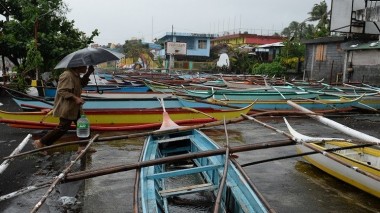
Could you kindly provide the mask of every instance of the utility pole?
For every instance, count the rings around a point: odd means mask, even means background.
[[[50,10],[45,13],[38,16],[38,15],[36,16],[34,26],[34,31],[35,47],[37,51],[38,49],[38,32],[39,18],[40,18],[54,11],[52,10]],[[38,67],[36,67],[36,80],[38,80],[38,76],[39,70],[38,72]]]
[[[174,56],[173,54],[169,54],[169,73],[170,75],[170,71],[173,69],[174,65]],[[174,42],[174,27],[172,24],[172,42]]]

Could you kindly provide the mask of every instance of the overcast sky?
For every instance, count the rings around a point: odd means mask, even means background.
[[[92,0],[64,0],[71,11],[67,14],[68,20],[75,20],[75,26],[88,35],[95,29],[100,30],[100,35],[95,38],[95,42],[102,45],[110,43],[122,43],[132,38],[138,38],[150,42],[155,38],[159,38],[167,32],[172,32],[172,25],[175,32],[200,33],[221,33],[227,31],[231,32],[246,31],[253,33],[266,35],[271,34],[275,31],[279,31],[288,26],[290,22],[295,21],[301,22],[306,19],[314,4],[318,4],[324,0],[291,0],[287,1],[281,0],[190,0],[188,1],[180,0]],[[331,6],[331,0],[326,0],[329,10]]]

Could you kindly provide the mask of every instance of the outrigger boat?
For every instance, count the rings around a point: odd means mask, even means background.
[[[313,165],[333,176],[364,191],[369,193],[379,198],[380,198],[380,151],[379,146],[372,147],[367,147],[351,149],[346,149],[334,152],[331,158],[323,154],[307,155],[303,157]],[[302,142],[296,146],[296,148],[298,153],[304,153],[314,151],[322,152],[327,149],[352,146],[357,144],[343,139],[322,138],[310,137],[302,134],[293,129],[285,119],[285,122],[291,134],[297,142]]]
[[[218,212],[268,212],[270,209],[258,191],[250,187],[249,180],[245,179],[244,171],[237,168],[231,160],[225,160],[226,154],[207,157],[202,157],[182,162],[177,162],[175,164],[163,164],[142,168],[140,174],[140,184],[141,206],[144,213],[152,212],[171,212],[180,211],[183,207],[187,212],[190,206],[198,206],[195,208],[207,211],[212,210],[213,206],[219,210]],[[199,130],[188,130],[175,132],[151,135],[146,139],[142,154],[142,161],[148,161],[165,157],[210,150],[215,150],[220,148],[216,143]],[[171,129],[179,126],[171,120],[168,114],[164,114],[164,122],[160,130]],[[208,197],[205,206],[198,205],[196,197]],[[185,201],[176,206],[175,201]]]
[[[85,113],[90,122],[92,130],[107,131],[133,130],[158,128],[162,122],[162,109],[100,109],[96,110],[85,110]],[[188,108],[172,108],[167,110],[172,115],[172,119],[180,124],[188,124],[205,123],[224,119],[231,119],[239,117],[242,114],[247,114],[251,108],[253,103],[243,108],[228,110],[209,108],[200,108],[196,109]],[[0,123],[5,123],[13,127],[35,129],[50,129],[55,127],[58,123],[59,119],[50,115],[52,113],[46,111],[30,112],[8,112],[0,110]],[[71,127],[75,130],[75,125]]]
[[[349,99],[350,98],[324,99],[319,100],[305,99],[296,99],[292,101],[303,107],[313,111],[329,111],[333,110],[338,111],[348,111],[356,108],[361,100],[361,97]],[[190,98],[186,96],[182,96],[178,95],[178,99],[183,106],[190,107],[199,107],[199,103],[203,103],[203,107],[223,108],[228,107],[241,107],[246,106],[252,101],[246,100],[221,100],[210,98],[204,100],[195,98]],[[282,100],[257,100],[253,106],[252,105],[252,110],[261,111],[265,111],[286,110],[290,111],[295,110],[287,102],[287,100]]]

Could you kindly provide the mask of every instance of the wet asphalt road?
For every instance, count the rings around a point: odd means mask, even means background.
[[[275,161],[247,167],[245,169],[255,184],[273,208],[278,212],[380,212],[380,200],[328,175],[307,163],[301,157],[283,160]],[[130,171],[95,178],[80,182],[57,187],[39,212],[132,212],[132,197],[135,172]],[[34,155],[23,157],[12,162],[8,169],[0,177],[0,194],[4,195],[24,187],[48,180],[58,174],[75,155],[74,149],[48,156]],[[89,169],[137,162],[144,139],[136,139],[125,141],[115,141],[94,144],[97,152],[90,155],[77,164],[74,170]],[[231,146],[284,139],[285,137],[250,121],[245,121],[240,123],[228,126],[229,141]],[[343,117],[329,117],[348,126],[376,137],[380,137],[380,117],[376,115],[358,115]],[[339,132],[308,118],[292,117],[287,119],[298,132],[312,136],[341,137],[349,138]],[[29,212],[35,204],[48,189],[44,188],[0,203],[0,212]],[[37,131],[11,128],[0,123],[0,157],[8,156],[27,134]],[[295,149],[291,146],[240,153],[237,160],[242,164],[254,161],[286,155],[295,154]],[[214,127],[203,130],[206,134],[222,145],[225,141],[224,127]],[[1,92],[0,101],[4,105],[0,106],[0,110],[15,111],[21,111],[13,102]],[[66,196],[79,198],[77,205],[67,208],[60,206],[59,197]],[[266,118],[261,120],[284,131],[286,128],[282,118]],[[30,142],[23,150],[33,149]],[[122,133],[104,133],[103,136],[114,134],[124,134]]]

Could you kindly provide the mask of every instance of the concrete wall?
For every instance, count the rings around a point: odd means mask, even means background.
[[[324,79],[324,83],[333,83],[337,81],[338,74],[343,72],[344,60],[344,56],[345,52],[340,48],[340,43],[325,43],[326,47],[326,61],[316,61],[316,51],[318,44],[308,44],[306,50],[305,77],[304,75],[305,80],[319,80]]]
[[[351,76],[349,79],[350,81],[355,82],[362,82],[367,83],[371,85],[380,86],[380,65],[376,65],[370,66],[360,65],[362,66],[353,66],[353,71]]]
[[[380,85],[380,50],[376,49],[367,49],[365,50],[360,50],[352,51],[348,52],[349,57],[349,61],[352,62],[353,72],[347,72],[347,78],[346,76],[347,81],[352,82],[362,82],[367,83],[373,85]]]

